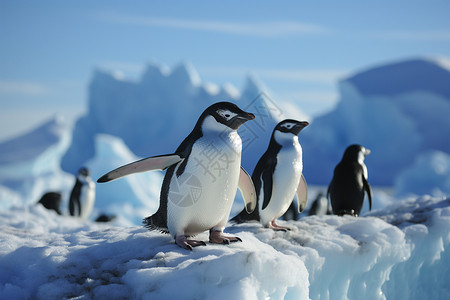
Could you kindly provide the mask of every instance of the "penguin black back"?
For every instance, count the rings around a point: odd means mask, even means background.
[[[42,204],[47,209],[56,211],[57,214],[60,215],[62,214],[60,210],[60,205],[62,197],[61,193],[57,192],[46,192],[41,198],[38,203]]]
[[[357,216],[359,215],[363,205],[364,195],[364,190],[368,193],[370,208],[371,210],[372,199],[372,195],[370,186],[367,181],[367,169],[364,163],[364,157],[371,152],[363,146],[354,144],[350,146],[346,149],[342,159],[335,168],[333,178],[329,186],[327,195],[329,195],[331,202],[333,213],[339,215],[348,214]]]

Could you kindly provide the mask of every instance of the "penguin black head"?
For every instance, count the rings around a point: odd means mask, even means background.
[[[252,120],[256,117],[251,113],[245,112],[236,105],[232,103],[228,102],[219,102],[212,105],[205,110],[202,115],[199,119],[199,122],[203,122],[208,116],[212,116],[217,122],[222,124],[236,131],[241,125],[250,120]]]
[[[370,154],[370,150],[366,148],[363,146],[357,144],[353,144],[353,145],[348,146],[344,153],[342,161],[358,161],[363,162],[365,157],[366,156]]]
[[[298,135],[303,128],[309,125],[309,123],[305,121],[299,121],[291,119],[287,119],[282,121],[277,124],[274,130],[277,130],[281,132],[287,132],[291,133],[295,135]]]
[[[80,176],[86,177],[89,176],[89,170],[85,167],[83,167],[79,169],[78,174]]]

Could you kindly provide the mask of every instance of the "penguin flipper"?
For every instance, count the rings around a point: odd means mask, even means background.
[[[238,188],[239,188],[242,194],[245,204],[245,209],[249,214],[253,212],[255,210],[257,202],[256,193],[256,192],[252,179],[242,166],[241,165],[238,184]]]
[[[299,184],[297,188],[296,193],[298,205],[298,212],[300,213],[305,209],[307,201],[307,183],[302,173],[300,180],[299,179]]]
[[[124,176],[136,173],[144,172],[154,170],[163,170],[183,160],[183,158],[178,155],[174,154],[168,155],[163,155],[146,158],[133,162],[115,169],[107,173],[98,179],[97,182],[100,183],[107,182],[118,179]]]
[[[372,206],[372,192],[370,184],[368,183],[365,177],[363,177],[363,184],[364,188],[366,191],[368,196],[369,204],[369,210],[371,210]]]

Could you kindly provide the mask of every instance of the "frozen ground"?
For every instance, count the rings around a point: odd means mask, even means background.
[[[258,115],[252,125],[239,131],[244,140],[243,163],[249,173],[265,148],[274,124],[287,111],[261,93],[261,86],[250,78],[241,93],[226,85],[220,88],[202,83],[192,66],[182,65],[169,72],[156,66],[150,67],[139,82],[120,80],[107,73],[97,72],[90,87],[89,113],[78,121],[73,132],[56,117],[28,134],[0,144],[0,299],[328,299],[450,299],[450,232],[450,162],[448,136],[450,128],[447,116],[450,108],[448,85],[445,80],[435,86],[435,78],[448,78],[449,70],[428,59],[383,66],[340,82],[341,100],[334,111],[315,119],[299,138],[304,150],[304,174],[309,184],[309,206],[318,192],[324,192],[345,147],[352,143],[360,143],[371,148],[372,154],[365,160],[369,170],[369,181],[374,187],[373,211],[369,213],[365,204],[362,217],[312,216],[284,223],[293,230],[285,233],[267,230],[254,223],[228,227],[226,231],[241,237],[244,242],[226,246],[209,244],[189,252],[176,246],[170,236],[148,231],[139,225],[142,218],[156,211],[163,172],[151,172],[130,176],[107,184],[97,185],[94,212],[89,221],[83,222],[67,217],[68,197],[75,178],[64,170],[75,172],[82,164],[89,168],[94,180],[111,169],[146,156],[170,153],[188,132],[202,109],[216,100],[232,100]],[[35,204],[44,192],[57,191],[62,193],[62,217]],[[410,83],[386,90],[390,78],[411,76],[419,85]],[[100,224],[92,222],[101,212],[118,216],[111,224]],[[232,216],[243,208],[238,196],[232,211]],[[123,118],[116,122],[108,122],[111,114]],[[392,186],[389,190],[377,188],[380,183]],[[305,117],[299,112],[294,117],[301,120]],[[203,233],[198,238],[207,240],[207,234]],[[124,100],[129,110],[124,111]],[[416,72],[407,71],[413,66]]]
[[[227,246],[210,244],[187,251],[176,246],[170,236],[148,231],[141,227],[121,227],[77,221],[46,210],[40,206],[28,206],[0,212],[0,299],[61,299],[65,298],[90,299],[337,299],[449,299],[450,257],[450,200],[425,196],[418,199],[408,199],[362,217],[313,216],[283,223],[293,229],[289,232],[274,232],[254,223],[231,226],[226,231],[241,237],[243,242]],[[208,235],[204,233],[197,237],[206,241]]]

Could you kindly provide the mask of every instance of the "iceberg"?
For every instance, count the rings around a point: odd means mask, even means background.
[[[450,119],[447,115],[450,111],[450,89],[448,83],[450,76],[450,70],[443,64],[431,59],[415,59],[379,66],[356,74],[339,82],[340,100],[335,109],[324,115],[315,118],[309,129],[304,132],[303,142],[305,173],[311,182],[318,184],[328,184],[331,179],[333,170],[347,146],[354,143],[361,144],[372,150],[372,155],[365,161],[369,171],[369,181],[375,185],[392,185],[399,173],[412,164],[418,155],[429,150],[437,150],[450,153],[450,141],[445,137],[450,135]]]

